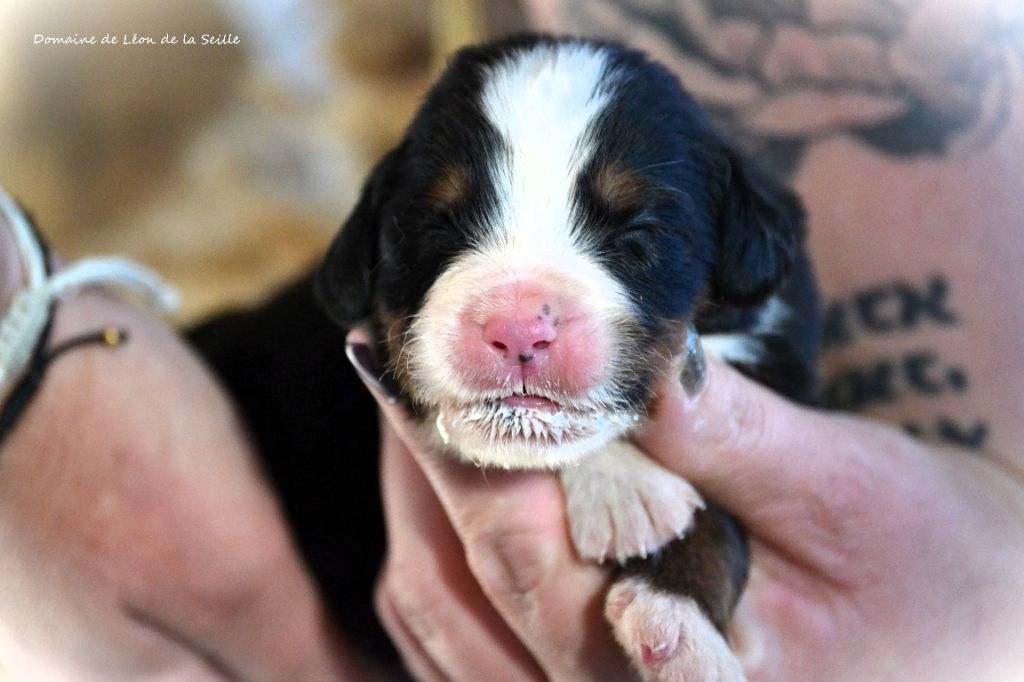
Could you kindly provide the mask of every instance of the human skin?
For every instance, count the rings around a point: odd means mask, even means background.
[[[336,637],[293,545],[278,505],[258,469],[237,417],[209,373],[171,330],[143,311],[103,293],[85,292],[58,305],[51,344],[113,325],[128,330],[128,342],[114,349],[88,344],[61,356],[49,367],[42,387],[0,449],[0,679],[21,680],[296,680],[367,679],[356,672],[356,661]],[[0,218],[0,255],[5,266],[0,311],[20,282],[20,267],[9,228]]]
[[[1019,633],[1024,624],[1024,582],[1017,567],[1024,554],[1024,347],[1024,291],[1018,264],[1024,261],[1024,173],[1024,87],[1020,8],[997,2],[808,3],[802,28],[739,14],[739,3],[566,2],[533,4],[535,25],[623,39],[675,67],[716,119],[764,168],[793,184],[808,206],[809,242],[830,321],[823,363],[828,404],[863,416],[797,408],[712,360],[706,392],[688,403],[673,379],[660,386],[653,419],[638,444],[741,519],[751,535],[754,571],[738,620],[750,624],[743,646],[750,680],[1015,680],[1024,675]],[[557,493],[546,474],[466,473],[423,449],[395,407],[381,405],[389,429],[383,449],[390,550],[377,597],[381,612],[413,669],[429,678],[483,679],[512,669],[558,679],[608,679],[600,607],[606,586],[572,556]],[[761,55],[787,48],[786,59],[756,59],[723,70],[713,37],[744,31]],[[435,559],[428,570],[413,560],[431,547]],[[688,29],[687,38],[666,28],[674,21]]]
[[[923,445],[895,429],[857,417],[830,415],[792,405],[712,360],[707,389],[695,400],[688,399],[677,382],[667,381],[659,392],[658,414],[638,443],[737,515],[751,534],[755,571],[741,607],[746,662],[751,680],[1016,679],[1024,669],[1017,638],[1022,623],[1022,578],[1015,568],[1024,557],[1024,486],[998,464],[951,449]],[[490,679],[516,669],[507,679],[544,679],[608,679],[616,650],[602,628],[601,606],[608,575],[577,560],[572,551],[557,486],[547,473],[476,472],[422,448],[400,410],[382,400],[380,406],[389,425],[383,442],[385,503],[389,515],[390,553],[377,598],[381,613],[414,671],[426,679]]]

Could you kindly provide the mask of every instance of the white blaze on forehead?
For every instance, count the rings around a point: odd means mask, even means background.
[[[482,105],[485,116],[498,132],[508,153],[496,156],[493,170],[498,209],[491,219],[483,246],[500,248],[504,256],[521,255],[531,259],[538,251],[554,255],[578,252],[582,246],[572,224],[573,196],[579,173],[591,154],[593,125],[610,98],[607,53],[593,46],[576,44],[541,45],[515,54],[488,71],[482,93]]]

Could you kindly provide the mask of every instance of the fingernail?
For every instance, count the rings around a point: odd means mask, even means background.
[[[686,342],[684,350],[684,359],[680,377],[681,384],[688,398],[694,399],[703,391],[707,382],[707,366],[700,338],[695,326],[691,324],[688,328]]]
[[[360,376],[369,387],[383,396],[389,404],[394,404],[398,401],[396,393],[384,384],[384,374],[378,367],[371,349],[366,343],[346,343],[345,353],[348,359]]]

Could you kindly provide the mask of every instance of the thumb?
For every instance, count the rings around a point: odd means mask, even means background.
[[[898,462],[908,463],[905,455],[913,455],[919,446],[902,432],[845,415],[833,414],[798,406],[750,380],[726,363],[708,358],[705,388],[695,397],[688,397],[677,375],[667,377],[658,388],[650,422],[636,441],[649,455],[685,477],[751,528],[779,527],[779,523],[799,516],[821,519],[824,509],[836,509],[837,498],[852,502],[851,495],[865,504],[867,496],[882,491]]]

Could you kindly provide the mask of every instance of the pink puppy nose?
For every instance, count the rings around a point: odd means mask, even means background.
[[[504,357],[524,365],[529,363],[540,364],[539,361],[546,359],[546,349],[556,340],[556,329],[551,315],[539,311],[523,310],[524,306],[508,313],[494,313],[486,321],[483,328],[483,340],[492,348]]]

